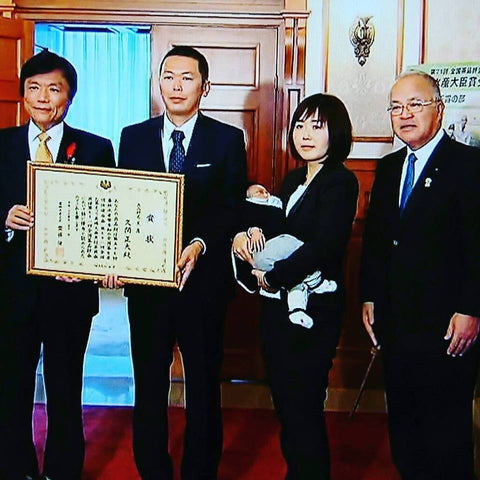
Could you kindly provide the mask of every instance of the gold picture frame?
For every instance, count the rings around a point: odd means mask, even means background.
[[[34,226],[27,232],[27,273],[35,275],[74,277],[87,280],[100,280],[107,274],[115,274],[126,283],[157,286],[178,287],[180,279],[175,267],[181,253],[182,241],[184,175],[98,167],[27,162],[27,203],[35,218]]]

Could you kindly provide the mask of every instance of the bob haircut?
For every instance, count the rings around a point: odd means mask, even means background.
[[[329,139],[329,145],[327,153],[327,158],[324,163],[329,164],[343,163],[350,153],[352,142],[352,127],[349,115],[343,102],[333,95],[323,94],[319,93],[305,98],[297,107],[292,117],[288,139],[290,150],[293,156],[296,160],[303,161],[302,157],[297,150],[294,144],[293,135],[296,123],[304,121],[309,117],[313,115],[317,116],[318,120],[327,124]]]
[[[204,55],[197,50],[192,47],[188,46],[174,46],[171,50],[167,52],[163,58],[159,68],[159,75],[161,75],[162,69],[166,59],[171,56],[179,56],[191,58],[197,60],[198,64],[198,68],[202,78],[202,85],[208,81],[209,75],[209,68],[208,63]]]
[[[67,82],[69,87],[69,100],[72,101],[77,91],[77,72],[71,63],[66,59],[55,54],[47,49],[43,49],[41,52],[33,56],[24,63],[21,69],[20,76],[20,82],[19,89],[21,97],[24,97],[25,83],[27,79],[39,74],[49,73],[56,70],[60,70],[63,76]]]

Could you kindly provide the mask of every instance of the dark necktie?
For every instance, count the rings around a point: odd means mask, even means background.
[[[174,173],[184,173],[185,151],[182,142],[185,136],[183,131],[178,130],[174,130],[171,136],[174,144],[170,154],[169,163],[169,172]]]
[[[407,203],[409,197],[413,188],[414,182],[414,175],[415,171],[414,168],[414,164],[417,159],[414,153],[410,153],[407,160],[408,162],[406,174],[402,190],[400,205],[400,212],[403,213]]]

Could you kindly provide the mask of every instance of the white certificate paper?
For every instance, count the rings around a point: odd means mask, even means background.
[[[117,274],[125,283],[178,287],[179,282],[175,274],[175,266],[181,253],[184,175],[70,165],[29,162],[27,166],[28,207],[34,212],[35,225],[27,234],[27,273],[31,274],[55,276],[60,275],[88,279],[101,279],[106,273]]]

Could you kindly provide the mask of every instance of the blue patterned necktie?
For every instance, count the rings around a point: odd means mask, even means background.
[[[409,197],[413,188],[414,182],[414,175],[415,171],[414,168],[414,164],[417,159],[414,153],[410,153],[407,160],[408,162],[406,174],[402,190],[400,205],[400,212],[403,213],[407,203]]]
[[[169,161],[169,172],[174,173],[184,173],[185,153],[182,141],[185,136],[183,131],[178,130],[174,130],[171,135],[174,145],[171,151]]]

